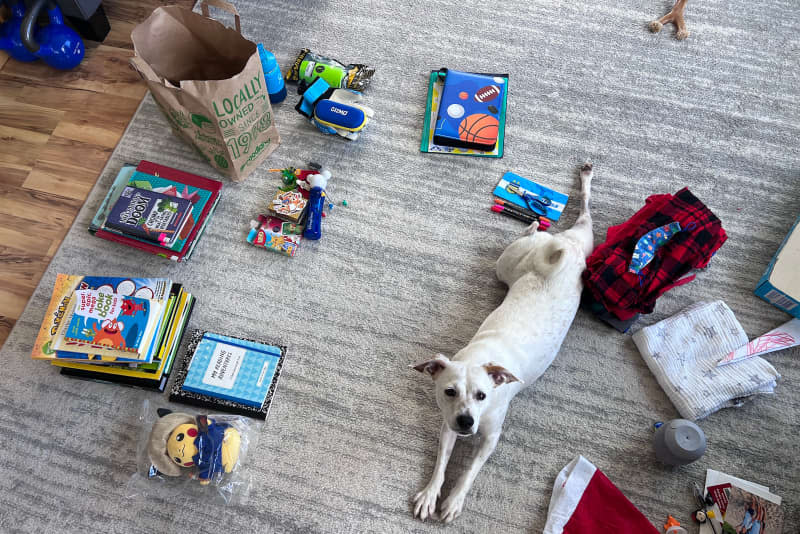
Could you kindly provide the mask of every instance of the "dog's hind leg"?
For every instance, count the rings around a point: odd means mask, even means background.
[[[581,202],[580,213],[573,226],[568,230],[564,232],[565,236],[571,237],[579,242],[582,247],[585,256],[590,255],[594,247],[594,240],[592,226],[592,220],[590,210],[591,186],[593,175],[593,168],[591,163],[587,162],[581,168],[580,176],[582,189],[581,194]]]
[[[446,468],[457,437],[455,432],[448,427],[447,423],[443,423],[440,436],[439,448],[433,474],[429,482],[424,489],[415,495],[415,500],[414,516],[419,517],[422,521],[434,515],[437,501],[444,481]]]

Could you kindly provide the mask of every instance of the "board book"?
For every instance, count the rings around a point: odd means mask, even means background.
[[[509,78],[507,74],[466,73],[452,70],[442,69],[430,73],[422,137],[420,147],[420,152],[498,158],[503,156]]]
[[[182,368],[175,373],[176,377],[171,390],[169,401],[177,402],[205,408],[243,415],[263,420],[268,416],[270,406],[274,396],[286,354],[286,349],[282,346],[273,346],[280,352],[277,354],[271,353],[270,357],[275,359],[274,369],[268,369],[272,374],[269,386],[263,401],[260,406],[251,405],[236,401],[187,390],[183,387],[191,366],[192,359],[198,346],[207,332],[197,329],[193,334],[184,357]],[[228,338],[264,346],[271,346],[255,340],[244,340],[237,338]]]
[[[560,218],[568,201],[568,195],[561,193],[511,172],[506,172],[493,191],[493,195],[498,198],[511,203],[525,212],[545,217],[554,222]]]

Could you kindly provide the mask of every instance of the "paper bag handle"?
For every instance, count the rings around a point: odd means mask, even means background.
[[[210,15],[208,5],[211,5],[234,15],[236,31],[241,35],[241,27],[240,16],[235,6],[232,4],[224,0],[201,0],[200,4],[203,17],[212,18]]]

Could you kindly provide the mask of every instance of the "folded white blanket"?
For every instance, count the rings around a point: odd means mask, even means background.
[[[684,419],[695,420],[701,419],[722,408],[740,406],[746,398],[756,394],[771,394],[780,375],[767,361],[759,357],[717,368],[716,363],[727,353],[748,343],[748,338],[733,313],[723,301],[697,303],[675,315],[636,332],[633,339],[643,358],[659,383]]]

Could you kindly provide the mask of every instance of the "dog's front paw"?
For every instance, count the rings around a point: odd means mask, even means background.
[[[443,502],[440,514],[440,519],[446,523],[450,522],[456,518],[461,514],[466,496],[465,492],[456,491],[448,496],[448,498]]]
[[[436,503],[439,496],[439,489],[432,487],[429,483],[423,490],[416,494],[414,501],[415,501],[414,516],[420,518],[423,522],[429,517],[433,517],[434,513],[435,513]]]

